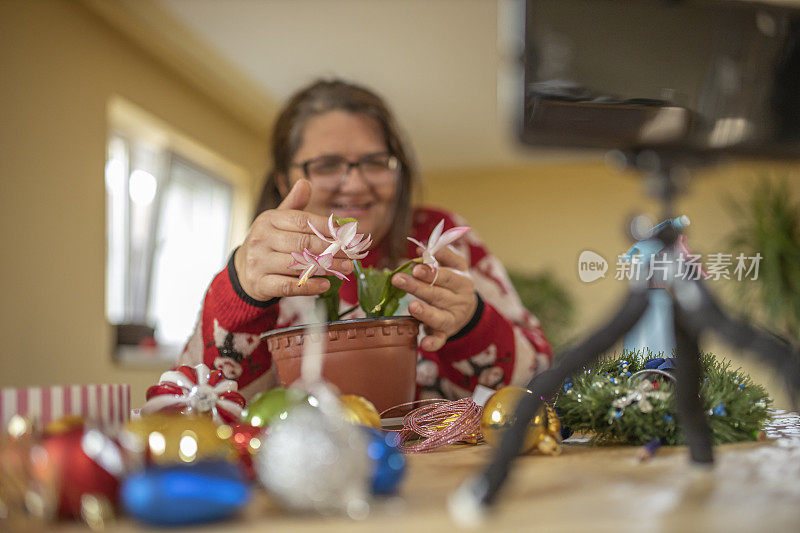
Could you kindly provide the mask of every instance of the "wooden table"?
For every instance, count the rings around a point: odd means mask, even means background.
[[[524,456],[517,459],[510,482],[500,497],[500,504],[481,529],[485,531],[594,531],[696,532],[701,531],[800,532],[800,436],[795,432],[766,442],[725,445],[716,448],[716,464],[712,470],[698,470],[689,464],[686,447],[661,448],[648,462],[638,463],[638,448],[623,446],[592,446],[585,442],[567,442],[561,456]],[[464,445],[433,453],[409,456],[407,476],[403,483],[400,497],[374,502],[369,518],[361,523],[338,517],[296,516],[282,511],[260,490],[244,513],[235,520],[194,528],[199,531],[360,532],[452,532],[461,530],[448,515],[446,501],[451,492],[489,460],[493,450],[484,444],[476,446]],[[154,531],[123,518],[112,531]],[[62,524],[60,531],[88,531],[87,527],[77,524]]]

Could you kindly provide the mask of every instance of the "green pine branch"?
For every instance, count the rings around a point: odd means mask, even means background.
[[[563,425],[577,432],[592,433],[594,442],[639,445],[658,437],[666,446],[684,443],[679,427],[675,406],[673,381],[658,379],[658,386],[666,398],[649,398],[653,411],[643,412],[637,401],[619,409],[612,406],[612,402],[634,391],[640,379],[629,376],[643,369],[645,361],[650,357],[639,353],[626,352],[621,355],[602,360],[571,379],[571,386],[567,382],[557,396],[555,404]],[[712,353],[701,354],[701,364],[705,378],[701,386],[701,395],[715,444],[755,440],[768,421],[767,408],[771,402],[765,389],[751,380],[741,369],[732,369],[729,361],[718,361]],[[623,371],[623,362],[627,362],[627,370]]]

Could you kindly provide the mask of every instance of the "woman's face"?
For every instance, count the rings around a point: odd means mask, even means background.
[[[306,210],[327,217],[332,213],[338,218],[353,217],[359,221],[359,233],[370,233],[375,242],[380,241],[387,233],[393,217],[394,200],[399,179],[384,180],[377,184],[367,182],[358,167],[352,167],[345,178],[328,187],[316,186],[312,175],[312,194]],[[302,142],[291,163],[296,165],[325,156],[338,156],[352,163],[362,160],[365,156],[387,154],[388,148],[380,124],[374,119],[366,115],[339,111],[329,111],[314,117],[306,124]],[[289,174],[290,185],[305,177],[303,169],[293,165]]]

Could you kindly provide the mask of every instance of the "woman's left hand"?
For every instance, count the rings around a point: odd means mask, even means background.
[[[423,323],[427,336],[419,343],[422,349],[428,351],[436,351],[442,348],[448,338],[462,329],[472,318],[476,310],[478,302],[473,281],[468,273],[468,264],[466,258],[450,247],[445,247],[435,254],[440,266],[435,285],[430,285],[435,276],[434,270],[424,264],[415,266],[411,275],[400,273],[392,277],[392,284],[418,298],[409,305],[409,313]]]

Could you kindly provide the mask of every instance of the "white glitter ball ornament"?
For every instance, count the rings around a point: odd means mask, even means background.
[[[370,462],[367,453],[367,439],[363,430],[336,417],[328,416],[321,410],[301,404],[290,411],[286,419],[274,425],[255,459],[255,465],[258,478],[268,491],[291,511],[314,511],[327,514],[343,512],[355,519],[367,517],[369,509]]]

